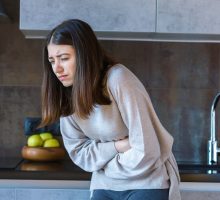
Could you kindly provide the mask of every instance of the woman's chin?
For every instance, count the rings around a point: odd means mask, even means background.
[[[64,87],[68,87],[72,86],[72,83],[68,82],[63,82],[65,81],[61,82],[62,83]]]

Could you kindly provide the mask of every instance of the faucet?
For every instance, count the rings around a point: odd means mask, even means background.
[[[220,98],[220,93],[218,93],[215,97],[212,103],[211,110],[211,129],[210,140],[208,142],[208,150],[207,154],[208,158],[208,164],[211,165],[216,165],[217,163],[218,152],[219,154],[220,152],[220,148],[218,148],[218,143],[216,139],[216,135],[215,124],[216,121],[215,116],[215,110],[217,105]]]

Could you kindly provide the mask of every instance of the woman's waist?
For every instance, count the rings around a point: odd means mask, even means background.
[[[113,178],[106,176],[103,170],[93,172],[91,182],[90,188],[91,190],[98,189],[109,189],[118,191],[136,189],[162,189],[169,188],[169,178],[166,171],[162,170],[156,170],[146,175],[136,176],[138,177],[132,177],[125,179],[119,179]]]

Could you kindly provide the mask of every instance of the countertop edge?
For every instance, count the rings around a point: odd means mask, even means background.
[[[0,188],[32,188],[57,189],[89,189],[90,185],[90,181],[78,180],[26,180],[8,179],[0,179]]]
[[[183,191],[220,191],[220,183],[212,182],[181,182],[180,185],[180,190]]]
[[[7,179],[1,179],[0,182],[0,188],[22,188],[43,189],[82,189],[89,190],[90,185],[90,181],[72,180],[27,180]],[[220,183],[204,182],[181,182],[180,185],[180,190],[183,191],[220,191]]]

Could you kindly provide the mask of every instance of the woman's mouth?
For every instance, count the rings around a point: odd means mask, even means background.
[[[58,79],[61,81],[65,80],[67,77],[67,75],[61,75],[63,76],[59,76]]]

